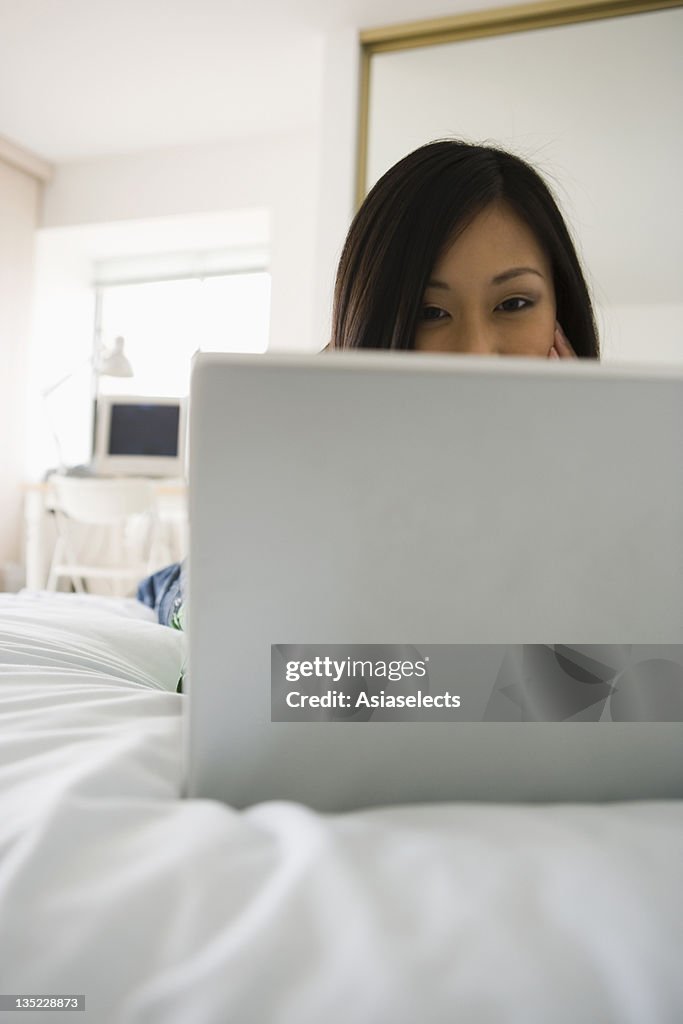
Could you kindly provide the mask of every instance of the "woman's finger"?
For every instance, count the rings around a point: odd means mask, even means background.
[[[559,323],[556,323],[554,337],[554,344],[553,348],[557,351],[559,358],[570,359],[576,359],[578,357],[565,335]]]

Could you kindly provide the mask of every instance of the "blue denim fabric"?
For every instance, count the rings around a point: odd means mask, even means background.
[[[157,612],[158,621],[163,625],[179,629],[183,629],[183,622],[185,582],[185,562],[172,564],[144,579],[139,585],[137,591],[137,599]],[[183,693],[184,666],[175,692]]]
[[[157,612],[158,621],[162,624],[168,626],[174,625],[173,619],[179,611],[184,599],[185,567],[184,563],[175,563],[142,580],[137,589],[137,599]]]

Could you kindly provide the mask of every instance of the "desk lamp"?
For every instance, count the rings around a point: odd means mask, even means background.
[[[58,434],[55,428],[48,410],[46,399],[75,376],[83,366],[90,365],[95,377],[106,376],[128,378],[133,376],[133,369],[124,351],[125,340],[121,335],[114,338],[113,349],[100,354],[96,352],[42,392],[42,398],[45,403],[47,418],[56,447],[59,461],[59,468],[62,473],[67,471]]]

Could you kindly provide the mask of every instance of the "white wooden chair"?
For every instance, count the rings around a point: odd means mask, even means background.
[[[47,584],[47,590],[56,590],[61,577],[69,579],[78,593],[85,593],[87,581],[109,581],[108,592],[119,595],[134,592],[136,583],[151,572],[161,560],[157,546],[159,536],[155,488],[150,480],[139,478],[85,478],[54,475],[49,480],[52,507],[55,515],[57,537]]]

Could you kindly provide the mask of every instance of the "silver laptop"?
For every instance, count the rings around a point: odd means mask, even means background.
[[[186,796],[221,799],[238,808],[266,800],[294,800],[327,812],[425,800],[547,801],[683,797],[683,373],[681,369],[412,353],[360,351],[310,355],[198,355],[194,366],[190,411],[189,673],[186,682]]]

